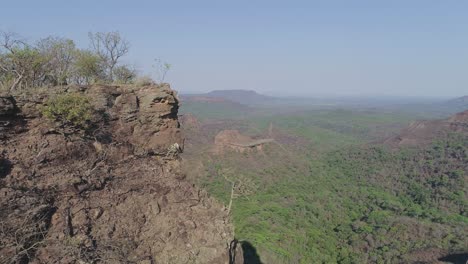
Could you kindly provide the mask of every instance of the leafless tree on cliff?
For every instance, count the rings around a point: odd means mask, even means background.
[[[227,210],[227,213],[229,216],[232,208],[233,200],[240,197],[245,197],[252,194],[256,189],[256,183],[251,179],[241,174],[237,174],[230,169],[225,168],[218,170],[218,174],[222,176],[225,180],[231,184],[231,189],[229,202]]]
[[[160,59],[158,58],[154,60],[155,62],[156,63],[151,66],[155,69],[156,79],[156,81],[159,83],[163,83],[167,73],[170,69],[172,65],[166,62],[164,62]]]
[[[94,33],[90,32],[89,37],[93,51],[98,55],[107,68],[107,72],[111,81],[115,80],[114,79],[114,70],[120,59],[120,58],[128,53],[130,46],[129,42],[123,38],[121,36],[119,32],[98,32]]]

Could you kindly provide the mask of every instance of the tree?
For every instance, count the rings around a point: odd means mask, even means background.
[[[222,176],[225,180],[231,184],[231,190],[227,214],[229,215],[231,211],[233,200],[240,197],[244,197],[252,194],[257,188],[256,184],[252,179],[245,176],[246,175],[238,174],[234,173],[231,169],[218,169],[218,175]]]
[[[19,47],[23,47],[27,45],[25,41],[17,34],[13,32],[6,32],[0,31],[0,47],[10,52],[13,52],[13,50]]]
[[[31,45],[14,33],[0,31],[0,87],[10,91],[22,88],[30,88],[44,86],[66,85],[72,83],[87,85],[98,81],[100,82],[115,81],[121,83],[132,83],[137,76],[136,71],[130,66],[120,64],[120,58],[129,52],[129,44],[118,32],[100,33],[89,33],[93,50],[78,50],[73,40],[51,36],[40,40]]]
[[[32,87],[38,87],[42,85],[46,74],[46,67],[47,59],[35,48],[28,45],[21,49],[16,49],[15,53],[11,54],[12,61],[17,65],[18,71],[22,72],[23,78],[19,83],[19,87],[23,88]]]
[[[72,66],[76,54],[75,50],[76,50],[75,44],[73,40],[61,38],[53,37],[49,37],[39,41],[37,44],[38,49],[43,56],[47,59],[47,77],[50,77],[52,84],[56,85],[59,84],[67,84],[69,79]]]
[[[75,62],[73,66],[73,78],[75,83],[87,85],[97,81],[104,78],[104,68],[99,57],[90,51],[86,50],[75,50]]]
[[[26,73],[26,69],[28,65],[27,60],[29,57],[25,56],[31,50],[28,46],[16,33],[8,32],[0,32],[0,45],[1,49],[0,68],[4,82],[11,82],[9,90],[15,90],[21,83],[25,77]]]
[[[167,73],[170,69],[171,68],[171,64],[164,62],[160,59],[159,58],[154,60],[155,62],[155,64],[151,66],[155,69],[156,76],[156,80],[160,83],[163,83],[166,75]]]
[[[9,68],[7,63],[8,59],[6,54],[2,53],[0,53],[0,87],[3,88],[10,88],[12,79],[13,77],[12,73]]]
[[[90,32],[89,35],[90,40],[93,51],[96,53],[105,65],[108,76],[111,81],[114,81],[114,70],[120,59],[120,58],[128,53],[130,45],[129,42],[122,38],[119,32],[98,32],[94,33]]]

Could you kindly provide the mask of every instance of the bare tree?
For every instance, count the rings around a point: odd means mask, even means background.
[[[42,212],[36,215],[26,214],[23,217],[10,219],[6,216],[0,220],[0,263],[23,263],[27,260],[30,260],[35,251],[45,242],[47,231],[47,220],[48,214]],[[38,212],[47,207],[39,207]]]
[[[24,49],[28,46],[25,41],[20,38],[18,34],[11,32],[0,32],[0,70],[6,75],[12,75],[13,81],[9,88],[10,91],[15,89],[21,83],[25,76],[26,71],[25,67],[22,67],[24,63],[21,59],[22,56],[17,56],[17,52]]]
[[[228,206],[227,213],[229,215],[231,211],[233,200],[240,197],[245,197],[252,194],[257,188],[256,183],[251,179],[242,174],[237,174],[230,169],[225,168],[218,170],[218,175],[221,175],[225,180],[231,184],[231,189],[230,198]]]
[[[99,80],[105,79],[105,70],[100,62],[100,58],[92,52],[87,50],[75,50],[75,60],[72,69],[72,80],[76,83],[86,85],[93,83]]]
[[[106,66],[110,80],[113,82],[114,70],[120,59],[120,58],[128,53],[130,45],[129,42],[122,38],[119,32],[98,32],[94,33],[90,32],[89,35],[90,40],[93,51],[98,55]]]
[[[14,50],[19,47],[22,47],[27,45],[25,41],[17,34],[13,32],[8,32],[0,31],[0,47],[7,50],[12,53],[14,53]]]
[[[155,62],[156,63],[151,66],[155,69],[156,76],[156,80],[160,83],[163,83],[166,75],[167,73],[170,69],[172,65],[166,62],[164,62],[160,59],[158,58],[154,60]]]

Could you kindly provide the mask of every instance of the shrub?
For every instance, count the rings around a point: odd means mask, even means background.
[[[88,123],[91,119],[94,111],[87,97],[83,95],[75,93],[71,93],[69,94],[63,94],[49,100],[46,105],[42,110],[42,114],[46,117],[53,120],[58,121],[65,125],[71,125],[83,128],[87,127]]]
[[[151,77],[147,76],[138,76],[134,82],[135,86],[139,86],[137,87],[143,86],[147,86],[154,85],[155,83],[153,79]]]
[[[73,71],[74,81],[79,84],[83,84],[88,85],[97,82],[101,80],[105,80],[105,76],[104,67],[99,57],[91,52],[86,50],[77,50],[75,55],[76,59],[74,65],[73,64],[74,69]]]
[[[115,79],[114,82],[120,84],[128,84],[133,82],[136,77],[136,73],[135,69],[131,68],[130,66],[122,65],[116,67],[113,72],[114,78]]]

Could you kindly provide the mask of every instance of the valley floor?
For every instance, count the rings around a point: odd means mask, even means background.
[[[227,206],[230,202],[234,181],[240,188],[235,187],[231,215],[234,221],[236,237],[245,243],[247,263],[390,263],[437,262],[439,258],[449,260],[455,256],[463,257],[468,248],[467,181],[468,173],[468,138],[465,130],[437,135],[430,143],[418,147],[387,145],[384,138],[397,137],[399,131],[417,117],[395,113],[343,110],[327,110],[270,116],[254,115],[239,119],[204,119],[202,114],[198,125],[187,129],[185,164],[189,176]],[[275,141],[267,144],[260,150],[241,151],[225,149],[223,153],[213,153],[213,138],[224,129],[237,129],[242,134],[257,138],[272,137]]]

